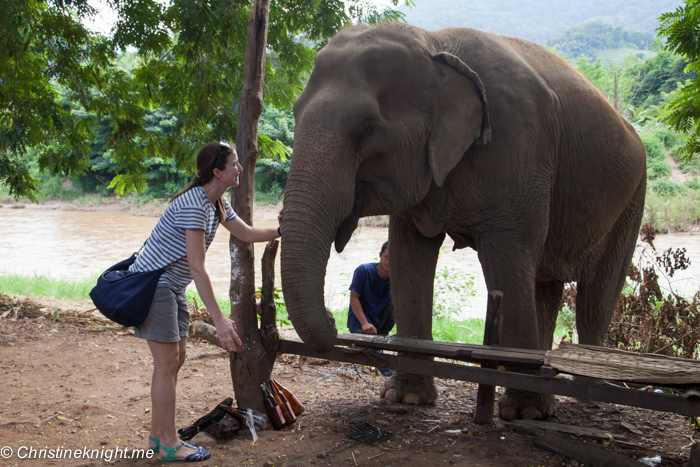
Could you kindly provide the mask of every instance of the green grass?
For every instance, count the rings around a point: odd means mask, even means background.
[[[97,276],[73,281],[62,279],[58,279],[42,274],[35,274],[30,276],[14,274],[7,274],[5,275],[0,275],[0,293],[7,294],[40,297],[49,297],[64,300],[78,300],[89,299],[89,292],[95,286]]]
[[[216,300],[223,314],[229,316],[231,307],[230,302],[230,298],[227,296],[215,296]],[[187,289],[186,292],[187,299],[191,304],[195,299],[197,304],[200,308],[204,306],[203,302],[197,291],[192,289]]]
[[[37,274],[30,276],[24,275],[10,274],[0,276],[0,293],[38,297],[47,297],[65,300],[76,300],[89,299],[89,293],[96,283],[96,277],[73,281],[56,279],[47,275]],[[433,317],[433,340],[444,342],[458,342],[472,344],[479,344],[483,343],[484,320],[475,318],[463,320],[448,317]],[[564,337],[568,335],[571,324],[574,320],[573,313],[565,309],[560,313],[555,332],[555,342],[559,342]],[[339,333],[348,333],[347,322],[347,309],[332,311],[337,329]],[[279,326],[289,326],[291,323],[285,306],[278,303],[277,312],[277,321]],[[217,301],[222,311],[228,315],[230,309],[230,301],[228,297],[216,296]],[[196,300],[200,307],[204,304],[196,291],[188,289],[187,294],[188,301]]]

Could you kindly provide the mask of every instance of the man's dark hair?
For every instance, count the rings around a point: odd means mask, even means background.
[[[387,241],[385,242],[384,242],[382,246],[380,251],[380,255],[378,256],[382,257],[381,256],[386,249],[388,249],[389,245],[389,242]]]

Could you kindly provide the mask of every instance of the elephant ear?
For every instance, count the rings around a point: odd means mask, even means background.
[[[457,57],[444,51],[431,57],[441,73],[440,82],[434,102],[432,128],[427,147],[430,168],[435,182],[438,186],[442,186],[447,175],[455,167],[471,144],[475,141],[486,145],[490,140],[491,136],[486,95],[481,79],[473,70]]]

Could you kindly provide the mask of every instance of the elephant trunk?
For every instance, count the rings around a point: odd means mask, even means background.
[[[353,200],[352,187],[344,190],[334,176],[323,177],[320,173],[325,164],[316,157],[311,157],[301,149],[296,149],[285,192],[281,260],[282,287],[289,316],[298,335],[310,348],[318,352],[327,352],[334,346],[337,336],[335,321],[324,305],[324,291],[326,268],[332,244],[342,222],[351,212]]]

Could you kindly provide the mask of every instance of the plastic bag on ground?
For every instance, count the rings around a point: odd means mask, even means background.
[[[253,438],[253,443],[257,442],[258,437],[256,432],[254,419],[253,410],[251,409],[247,409],[246,425],[247,425],[250,431]]]

